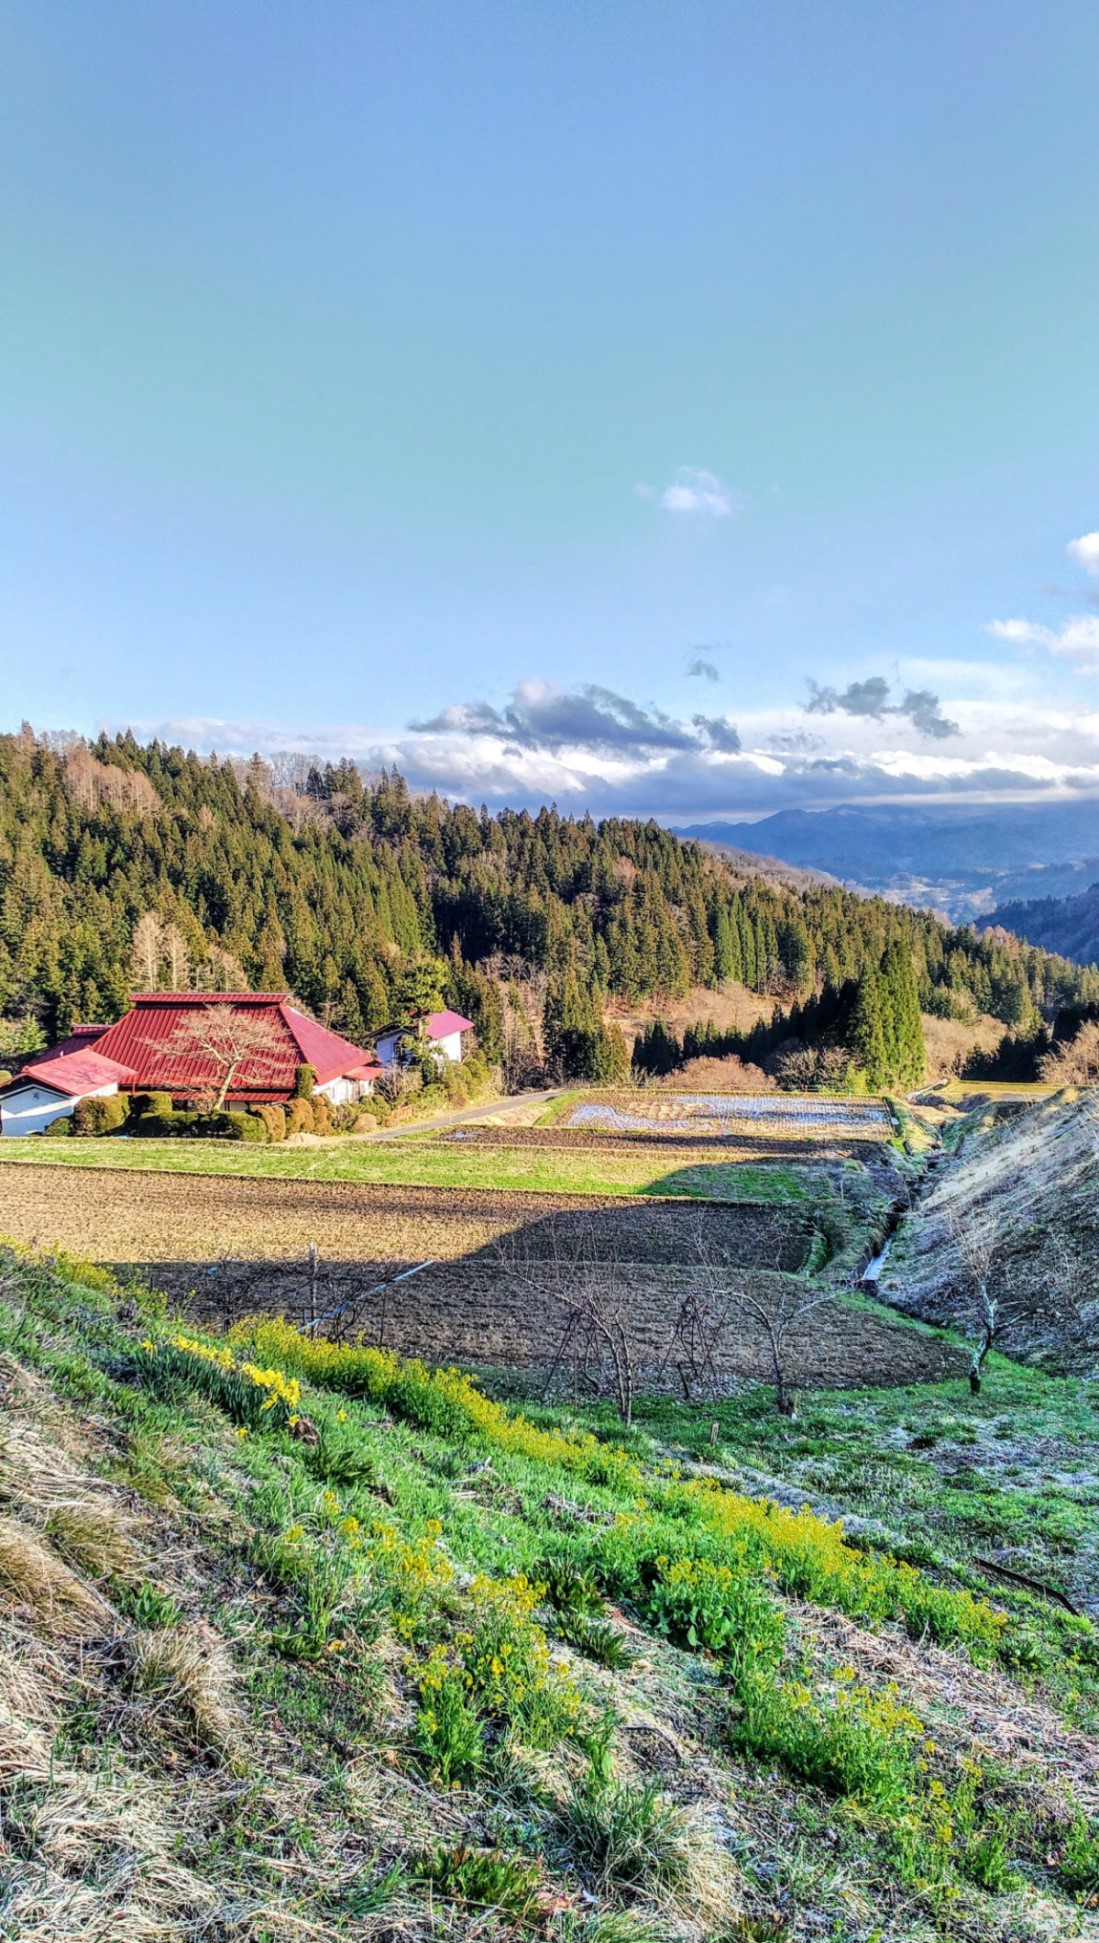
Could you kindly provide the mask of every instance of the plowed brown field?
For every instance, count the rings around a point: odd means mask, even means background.
[[[466,1258],[492,1250],[502,1237],[533,1234],[551,1219],[560,1235],[596,1236],[595,1252],[625,1261],[681,1262],[698,1252],[694,1240],[701,1220],[716,1246],[733,1251],[739,1262],[795,1268],[804,1256],[806,1224],[783,1208],[654,1201],[624,1205],[622,1198],[350,1183],[280,1180],[30,1166],[0,1166],[0,1233],[98,1261],[147,1264],[215,1261],[227,1257],[274,1261],[303,1256],[311,1242],[325,1259],[366,1265]],[[512,1244],[523,1255],[546,1252],[536,1240]]]
[[[299,1320],[310,1295],[304,1259],[310,1241],[321,1255],[319,1309],[363,1295],[391,1264],[433,1262],[424,1272],[390,1289],[385,1299],[368,1300],[357,1320],[369,1337],[409,1354],[487,1369],[509,1367],[538,1378],[552,1363],[570,1303],[589,1277],[585,1262],[614,1263],[616,1291],[633,1311],[641,1381],[662,1359],[701,1244],[730,1265],[723,1280],[750,1280],[759,1291],[804,1259],[806,1222],[788,1209],[437,1189],[40,1167],[24,1164],[0,1168],[0,1234],[140,1271],[206,1318],[228,1319],[245,1308],[285,1312]],[[958,1372],[958,1348],[865,1308],[836,1300],[818,1311],[789,1345],[789,1380],[804,1387],[918,1382]],[[719,1358],[721,1388],[768,1378],[766,1344],[759,1328],[746,1319],[728,1337]],[[677,1386],[673,1367],[659,1387]]]

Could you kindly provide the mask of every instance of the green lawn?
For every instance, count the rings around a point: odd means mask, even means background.
[[[613,1195],[668,1195],[680,1198],[764,1202],[804,1201],[824,1184],[821,1171],[780,1164],[748,1165],[726,1160],[670,1168],[659,1150],[623,1154],[565,1150],[546,1152],[440,1141],[434,1133],[385,1142],[338,1140],[315,1147],[256,1146],[221,1141],[149,1140],[9,1140],[0,1151],[0,1163],[130,1169],[280,1179],[300,1179],[516,1191]]]

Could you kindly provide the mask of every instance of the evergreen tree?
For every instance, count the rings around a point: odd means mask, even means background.
[[[863,1073],[871,1090],[880,1092],[889,1082],[886,1036],[883,1025],[883,1007],[881,978],[877,966],[868,965],[858,979],[849,1032],[849,1042],[854,1059]]]

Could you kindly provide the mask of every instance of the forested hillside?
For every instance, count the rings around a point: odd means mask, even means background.
[[[611,1077],[623,1049],[607,1043],[599,1018],[608,1000],[679,994],[732,979],[794,1005],[859,979],[895,976],[899,954],[912,968],[922,1006],[945,1015],[974,1007],[1020,1029],[1065,1003],[1099,999],[1099,976],[1001,934],[980,938],[921,913],[822,884],[800,890],[752,877],[652,822],[571,820],[551,809],[498,815],[411,794],[396,773],[366,781],[351,762],[315,769],[299,759],[242,764],[121,737],[94,742],[24,731],[0,738],[0,1010],[9,1049],[36,1025],[51,1039],[79,1020],[115,1018],[137,987],[288,989],[325,1020],[357,1040],[387,1021],[399,983],[426,956],[442,960],[446,997],[473,1016],[489,1057],[500,1057],[509,1028],[509,993],[533,993],[546,1027],[546,1051],[558,1069]]]
[[[1099,883],[1093,883],[1080,893],[1065,897],[1054,897],[1011,902],[1004,905],[993,915],[993,922],[1005,926],[1029,942],[1063,954],[1082,964],[1093,965],[1099,960]]]

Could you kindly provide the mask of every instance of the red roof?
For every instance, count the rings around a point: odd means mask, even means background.
[[[292,1093],[299,1065],[313,1065],[320,1086],[372,1061],[370,1054],[301,1013],[284,994],[227,993],[146,993],[133,995],[133,1008],[97,1041],[97,1053],[125,1061],[132,1072],[131,1084],[137,1089],[157,1089],[187,1096],[219,1086],[221,1075],[215,1060],[200,1050],[178,1046],[187,1018],[210,1007],[225,1007],[270,1026],[270,1047],[257,1047],[247,1054],[230,1088],[229,1098],[253,1101],[285,1099]]]
[[[426,1021],[427,1038],[437,1041],[456,1032],[473,1029],[473,1023],[450,1009],[428,1014]]]
[[[91,1049],[57,1056],[45,1056],[39,1061],[23,1067],[17,1078],[18,1082],[32,1081],[70,1096],[78,1097],[95,1091],[113,1082],[120,1083],[132,1080],[134,1076],[132,1068]]]
[[[41,1052],[22,1055],[18,1060],[9,1063],[16,1072],[24,1070],[30,1065],[43,1065],[88,1048],[108,1029],[104,1024],[74,1024],[68,1037],[53,1047]]]

